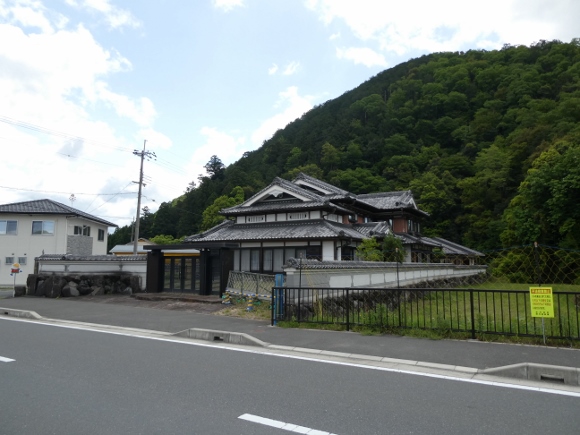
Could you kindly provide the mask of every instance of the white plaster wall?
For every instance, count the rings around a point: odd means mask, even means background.
[[[322,244],[322,260],[325,261],[331,261],[335,260],[334,253],[335,250],[334,245],[334,241],[323,241]]]

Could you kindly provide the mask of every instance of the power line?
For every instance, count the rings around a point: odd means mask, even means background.
[[[51,129],[34,124],[18,120],[4,116],[0,115],[0,122],[7,123],[19,127],[25,128],[30,130],[52,135],[54,136],[61,137],[66,139],[79,140],[87,143],[91,143],[103,147],[109,148],[121,151],[129,151],[130,148],[118,146],[112,146],[104,143],[74,135]]]
[[[0,188],[19,191],[27,191],[41,193],[47,193],[66,194],[70,194],[70,191],[66,192],[62,191],[51,191],[43,190],[29,189],[21,188],[6,186],[0,186]],[[76,193],[76,195],[100,196],[114,196],[122,194],[128,195],[136,192],[118,192],[116,193]]]

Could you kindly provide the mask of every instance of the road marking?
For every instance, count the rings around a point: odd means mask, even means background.
[[[146,332],[123,332],[97,329],[107,327],[107,325],[92,324],[76,325],[57,324],[18,318],[0,317],[0,321],[3,320],[26,323],[34,325],[42,325],[77,330],[153,340],[193,346],[235,351],[245,353],[264,355],[275,357],[292,359],[373,370],[417,376],[452,381],[527,391],[574,397],[580,398],[580,393],[575,386],[573,391],[563,390],[541,386],[531,386],[514,383],[510,383],[507,378],[501,378],[495,381],[453,376],[406,369],[395,368],[348,362],[327,360],[319,358],[274,353],[266,348],[259,350],[233,347],[213,343],[209,344],[189,341],[184,341],[185,339],[173,337],[159,337],[142,335]],[[119,327],[119,329],[131,329]],[[157,330],[151,333],[159,333]]]
[[[0,355],[0,362],[12,362],[16,360],[8,358],[4,357],[1,357]]]
[[[336,435],[329,432],[323,431],[318,430],[280,421],[270,419],[250,414],[243,414],[237,418],[259,424],[277,428],[288,431],[302,434],[313,435]]]

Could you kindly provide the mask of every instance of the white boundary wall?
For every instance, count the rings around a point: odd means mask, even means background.
[[[401,263],[398,268],[399,280],[397,284],[397,267],[395,263],[375,263],[367,267],[363,266],[352,267],[352,262],[336,262],[333,268],[304,268],[301,274],[299,268],[285,267],[286,277],[286,287],[348,288],[353,287],[385,287],[408,286],[422,282],[443,279],[469,277],[483,274],[487,271],[487,266],[473,266],[433,263]]]
[[[72,260],[69,259],[59,260],[52,259],[48,260],[37,259],[38,263],[38,274],[75,275],[96,275],[117,274],[136,275],[140,277],[141,286],[143,291],[145,289],[147,268],[147,261],[144,255],[142,259],[126,261],[121,260],[121,256],[110,259]]]

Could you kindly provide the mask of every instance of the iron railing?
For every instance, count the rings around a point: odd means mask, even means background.
[[[273,287],[272,325],[279,321],[295,321],[301,323],[334,324],[343,325],[349,330],[354,327],[366,327],[386,329],[407,328],[432,329],[444,332],[458,332],[469,333],[474,340],[478,334],[495,334],[528,337],[542,337],[560,339],[580,340],[580,292],[553,291],[554,317],[542,319],[531,315],[529,290],[513,290],[397,288],[376,289],[364,288],[301,288]]]

